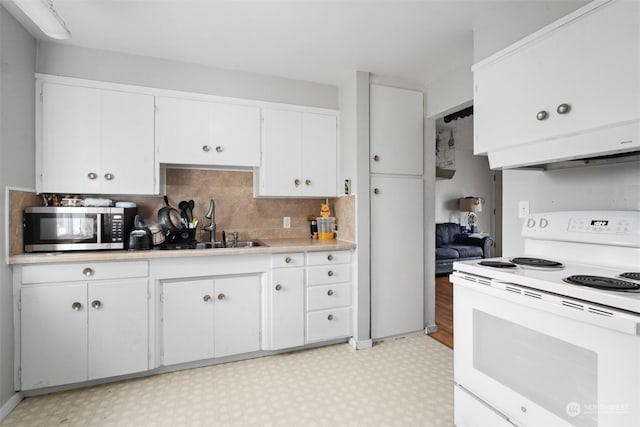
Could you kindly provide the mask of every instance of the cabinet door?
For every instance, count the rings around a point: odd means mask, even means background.
[[[88,348],[88,376],[89,380],[143,371],[148,369],[148,291],[146,278],[136,280],[123,280],[115,282],[97,282],[88,284],[88,303],[89,321]]]
[[[298,112],[262,109],[262,161],[260,169],[260,195],[269,196],[300,196],[302,189],[302,146],[301,142],[302,134],[302,114]]]
[[[304,292],[303,269],[295,268],[291,269],[279,269],[273,270],[270,281],[265,290],[265,296],[267,300],[267,318],[264,327],[267,329],[264,334],[265,341],[264,349],[274,350],[300,346],[304,344]]]
[[[21,288],[21,390],[27,390],[83,381],[87,380],[87,327],[86,284],[74,284],[48,285]]]
[[[333,116],[305,113],[302,118],[302,195],[312,197],[328,197],[337,195],[337,118]]]
[[[232,277],[215,278],[215,314],[214,319],[215,357],[220,357],[260,350],[260,281],[259,276],[238,276]]]
[[[372,338],[379,338],[421,330],[424,326],[423,297],[424,293],[423,220],[423,182],[420,178],[372,176],[371,183],[374,193],[371,197],[371,326]]]
[[[423,96],[421,92],[378,85],[370,85],[370,151],[371,155],[370,168],[371,173],[423,175]]]
[[[210,149],[205,148],[212,145],[211,135],[211,111],[208,102],[182,99],[158,97],[158,160],[162,163],[186,164],[190,163],[199,164],[207,164],[210,159]]]
[[[158,101],[159,107],[158,119],[159,161],[163,163],[176,164],[246,166],[258,166],[260,162],[260,111],[258,107],[207,102],[194,100],[160,97]]]
[[[101,178],[100,163],[100,90],[90,88],[44,83],[42,87],[42,102],[40,138],[40,176],[35,177],[39,192],[54,193],[82,193],[95,194],[100,193]]]
[[[164,365],[168,365],[210,358],[214,356],[214,337],[213,333],[214,317],[213,279],[168,282],[162,283],[163,293],[163,311],[162,315],[163,333]]]
[[[240,166],[260,166],[260,126],[261,122],[260,111],[259,107],[224,104],[212,104],[212,148],[211,153],[213,158],[212,163],[217,165]]]
[[[101,91],[101,121],[100,170],[101,192],[107,194],[154,194],[156,177],[154,155],[154,96],[114,91]]]
[[[474,102],[474,152],[480,153],[525,143],[556,138],[606,126],[636,120],[640,117],[640,29],[638,23],[640,8],[638,2],[619,1],[605,4],[549,33],[545,33],[529,44],[505,56],[474,70],[475,91]],[[560,104],[568,104],[572,107],[566,114],[558,114],[557,109]],[[540,121],[537,117],[537,112],[546,112],[546,117]]]

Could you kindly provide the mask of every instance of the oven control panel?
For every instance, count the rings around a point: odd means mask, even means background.
[[[554,212],[530,214],[524,221],[522,229],[522,237],[530,239],[588,243],[599,244],[608,244],[618,246],[640,247],[640,211],[566,211],[564,212]]]
[[[571,232],[597,233],[620,234],[629,234],[630,232],[631,221],[629,219],[619,218],[597,218],[570,218],[568,229]]]

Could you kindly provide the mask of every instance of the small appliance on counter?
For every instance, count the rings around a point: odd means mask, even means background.
[[[152,249],[153,245],[153,239],[152,234],[149,228],[145,226],[144,222],[140,216],[141,215],[136,215],[134,221],[134,229],[130,231],[127,243],[127,250],[148,250]]]
[[[137,213],[137,208],[100,207],[73,207],[48,206],[25,208],[23,218],[23,236],[25,252],[38,252],[119,249],[124,249],[126,240],[133,227],[134,218]]]

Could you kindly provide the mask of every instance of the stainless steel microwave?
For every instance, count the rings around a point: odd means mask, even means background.
[[[127,235],[132,225],[136,209],[109,207],[33,207],[24,209],[23,224],[24,252],[37,252],[116,249],[124,249],[124,243]]]

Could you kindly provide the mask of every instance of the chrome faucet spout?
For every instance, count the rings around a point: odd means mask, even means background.
[[[211,220],[210,224],[204,227],[204,231],[209,231],[210,235],[210,242],[217,242],[216,237],[216,232],[217,226],[215,220],[215,201],[211,198],[209,209],[205,216],[206,218]]]

